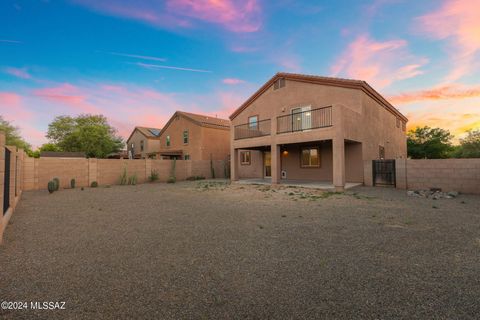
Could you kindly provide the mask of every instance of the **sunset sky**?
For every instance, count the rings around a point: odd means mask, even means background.
[[[410,119],[409,126],[426,125],[448,129],[459,138],[467,129],[480,128],[480,0],[339,0],[307,1],[283,0],[62,0],[1,0],[0,5],[0,114],[20,128],[25,139],[36,147],[45,142],[45,130],[55,116],[87,113],[104,114],[123,137],[127,137],[135,125],[161,127],[176,109],[226,117],[265,82],[278,71],[342,77],[365,80],[383,95]]]

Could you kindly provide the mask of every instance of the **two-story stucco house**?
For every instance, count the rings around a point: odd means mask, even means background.
[[[161,159],[174,159],[172,158],[187,160],[224,160],[229,157],[230,149],[230,121],[225,119],[203,115],[177,111],[172,116],[161,131],[159,136],[160,140],[160,148],[158,153]]]
[[[231,180],[246,178],[269,178],[273,184],[281,183],[285,180],[326,182],[337,190],[344,190],[347,183],[364,183],[370,180],[372,160],[406,158],[406,128],[407,118],[403,115],[375,90],[363,81],[285,73],[278,73],[267,82],[231,115]]]
[[[142,159],[150,157],[155,157],[158,152],[160,148],[160,142],[159,137],[161,129],[155,128],[139,127],[135,127],[127,140],[127,152],[129,158]]]

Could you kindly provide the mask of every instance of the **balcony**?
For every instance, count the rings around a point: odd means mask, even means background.
[[[291,114],[277,117],[277,134],[292,132],[304,131],[314,129],[328,127],[332,126],[332,107],[330,106],[310,110],[302,109],[293,110]]]
[[[271,134],[271,119],[267,119],[251,123],[244,124],[235,126],[234,129],[234,138],[235,140],[258,137],[266,136]]]

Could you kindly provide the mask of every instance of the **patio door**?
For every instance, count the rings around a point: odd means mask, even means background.
[[[265,151],[264,154],[264,177],[271,177],[271,152],[269,151]]]
[[[311,106],[304,106],[306,107],[301,107],[293,109],[292,110],[292,131],[301,131],[311,129],[312,125],[311,112]]]

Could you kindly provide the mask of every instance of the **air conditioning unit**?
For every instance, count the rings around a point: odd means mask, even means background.
[[[286,179],[287,178],[287,174],[285,170],[282,170],[281,173],[281,179]]]

